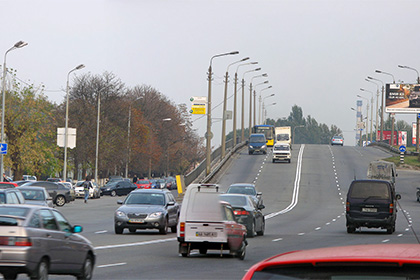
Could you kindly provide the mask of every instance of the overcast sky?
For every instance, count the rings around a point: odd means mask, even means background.
[[[238,1],[118,0],[0,0],[1,13],[0,20],[0,52],[3,64],[4,53],[19,40],[28,41],[28,46],[7,54],[7,66],[17,70],[17,77],[26,82],[45,85],[45,93],[52,102],[60,103],[64,101],[67,73],[82,62],[87,67],[72,74],[77,75],[84,73],[101,74],[105,71],[112,72],[129,87],[145,84],[154,87],[176,103],[189,103],[190,96],[207,96],[207,72],[212,55],[238,50],[239,55],[213,59],[214,80],[212,94],[213,107],[223,100],[223,77],[229,64],[248,56],[254,61],[258,61],[263,73],[267,73],[271,89],[262,91],[262,96],[276,95],[265,100],[265,104],[278,103],[267,108],[269,118],[287,117],[295,104],[301,107],[305,116],[310,115],[321,123],[337,125],[344,133],[347,144],[354,144],[356,115],[350,108],[356,107],[357,93],[370,98],[370,93],[360,92],[360,87],[376,92],[376,86],[363,80],[368,76],[376,77],[386,83],[393,82],[390,76],[374,73],[376,69],[392,73],[397,81],[416,82],[416,72],[396,67],[401,64],[420,69],[420,1],[394,1],[376,0],[289,1],[245,0]],[[215,119],[212,128],[215,135],[213,145],[219,146],[221,122]],[[194,122],[198,133],[203,136],[205,131],[206,117]],[[229,96],[233,94],[233,77],[237,67],[230,66]],[[397,119],[403,119],[410,122],[415,120],[415,115],[397,115]],[[239,67],[238,74],[241,79],[244,71],[254,69],[250,66]],[[213,111],[213,118],[220,118],[222,114],[221,106]],[[245,74],[246,85],[257,72]],[[227,121],[228,131],[232,130],[232,121]],[[232,108],[233,99],[229,99],[228,109]],[[256,77],[254,84],[265,81]],[[258,93],[265,85],[257,87]]]

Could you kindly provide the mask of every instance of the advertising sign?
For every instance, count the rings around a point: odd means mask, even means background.
[[[398,134],[398,145],[401,146],[407,146],[407,132],[405,131],[399,131]]]
[[[386,90],[385,94],[386,102],[385,113],[420,113],[420,84],[386,84]]]
[[[191,104],[191,108],[190,113],[193,114],[206,114],[207,102],[207,97],[192,97],[190,98]]]
[[[391,131],[384,131],[383,134],[383,140],[387,140],[388,142],[389,143],[390,143],[391,137]],[[398,133],[399,132],[395,131],[394,132],[393,143],[394,141],[393,145],[397,145]],[[380,130],[378,130],[377,133],[377,138],[379,142],[380,136]]]
[[[416,141],[416,122],[413,122],[412,125],[412,145],[415,146],[417,142]]]

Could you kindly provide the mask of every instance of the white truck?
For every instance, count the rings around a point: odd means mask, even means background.
[[[275,143],[278,143],[289,144],[290,148],[292,148],[292,142],[291,127],[289,126],[285,126],[281,127],[275,127]]]
[[[277,161],[287,161],[289,164],[291,161],[291,150],[289,144],[281,143],[275,143],[273,147],[272,160],[273,164],[274,163]]]
[[[222,256],[223,250],[228,250],[240,259],[244,259],[247,245],[246,236],[246,227],[236,222],[232,207],[228,203],[220,201],[220,186],[213,184],[190,184],[187,188],[182,204],[177,230],[177,237],[179,244],[179,253],[184,257],[189,257],[191,250],[198,249],[201,254],[206,254],[208,249],[219,250]]]

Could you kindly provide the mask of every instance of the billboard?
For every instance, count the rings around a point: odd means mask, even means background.
[[[416,126],[417,126],[416,122],[413,122],[412,125],[412,145],[415,146],[416,146]]]
[[[407,146],[407,132],[405,131],[399,131],[398,134],[398,145],[400,146],[402,145]]]
[[[389,144],[390,144],[391,136],[391,131],[383,131],[383,140],[387,141],[388,143]],[[393,145],[397,145],[398,136],[398,132],[394,130]],[[378,130],[377,133],[377,138],[379,142],[380,136],[380,130]]]
[[[386,84],[385,101],[385,113],[420,113],[420,84]]]

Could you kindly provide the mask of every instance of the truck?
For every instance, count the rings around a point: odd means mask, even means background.
[[[242,260],[244,259],[247,245],[246,234],[246,227],[237,222],[231,206],[226,202],[221,201],[220,196],[220,186],[216,184],[190,184],[187,188],[182,204],[177,231],[177,239],[179,243],[179,253],[184,257],[188,257],[191,251],[198,249],[200,254],[206,254],[208,250],[219,250],[222,256],[223,250],[229,250],[231,254]]]
[[[276,143],[280,143],[289,144],[290,148],[292,148],[292,142],[291,127],[289,126],[284,126],[282,127],[275,127],[275,141]]]

